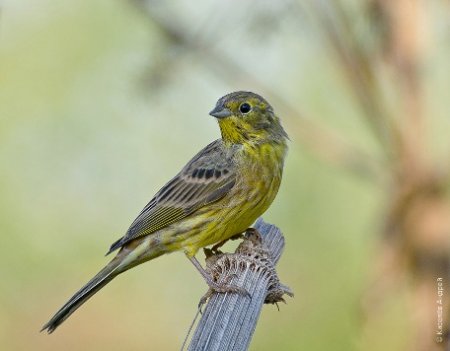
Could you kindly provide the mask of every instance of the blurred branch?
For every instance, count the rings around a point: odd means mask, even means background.
[[[349,82],[372,131],[377,137],[391,163],[388,170],[391,182],[386,191],[386,215],[384,219],[384,229],[381,233],[381,249],[375,263],[374,287],[369,294],[369,307],[366,311],[368,319],[373,319],[379,309],[379,301],[385,300],[386,294],[395,288],[392,283],[401,282],[408,284],[404,277],[411,277],[415,283],[409,286],[413,299],[414,312],[409,315],[414,327],[414,351],[430,351],[436,349],[433,336],[434,301],[430,298],[436,290],[435,277],[448,277],[450,273],[450,207],[448,196],[444,190],[446,171],[426,160],[427,153],[425,136],[425,96],[422,85],[421,67],[424,48],[425,27],[424,23],[425,3],[418,0],[371,0],[365,3],[371,5],[372,16],[365,19],[372,22],[374,34],[380,37],[381,46],[370,45],[357,29],[351,5],[342,1],[326,0],[311,1],[312,12],[325,39],[333,50],[336,61]],[[378,77],[385,73],[390,73],[385,83],[393,98],[391,102],[383,95]]]
[[[368,50],[369,45],[362,42],[363,38],[356,31],[351,14],[341,1],[313,0],[298,5],[311,11],[311,17],[316,21],[318,30],[322,35],[331,49],[343,73],[343,77],[348,80],[357,101],[361,107],[365,118],[374,135],[378,140],[388,159],[392,159],[395,155],[391,154],[397,149],[399,142],[399,131],[395,120],[385,105],[380,92],[379,81],[379,73],[376,69],[375,58]]]
[[[421,72],[423,54],[425,47],[426,30],[425,21],[425,7],[423,1],[399,0],[394,1],[384,0],[371,0],[376,8],[382,23],[385,27],[382,31],[383,35],[384,49],[383,55],[388,65],[390,65],[399,96],[398,103],[402,118],[400,120],[402,145],[401,154],[401,160],[404,164],[405,170],[409,173],[418,173],[424,168],[425,136],[425,96],[422,85]]]
[[[313,151],[328,161],[357,175],[378,183],[384,176],[382,162],[376,159],[371,155],[350,144],[336,132],[315,120],[307,118],[285,99],[282,94],[276,92],[254,75],[249,72],[234,59],[223,52],[216,51],[213,43],[203,41],[198,32],[196,36],[191,35],[190,31],[185,28],[180,27],[177,21],[165,19],[157,14],[145,0],[130,0],[134,5],[139,7],[153,25],[157,27],[170,43],[176,46],[181,46],[187,51],[195,54],[212,70],[231,85],[235,84],[237,79],[249,83],[262,94],[270,97],[271,102],[288,117],[290,121],[289,130],[294,132],[296,137]]]

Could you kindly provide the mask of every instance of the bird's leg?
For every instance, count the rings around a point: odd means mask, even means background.
[[[204,303],[205,300],[215,292],[220,293],[225,293],[229,292],[232,293],[236,293],[250,296],[249,292],[243,288],[236,285],[230,284],[230,280],[235,276],[233,275],[228,276],[227,278],[220,282],[215,281],[211,275],[204,269],[200,263],[195,257],[190,255],[186,253],[187,258],[188,258],[200,273],[206,282],[210,289],[209,290],[206,295],[202,298],[201,303]]]
[[[186,253],[186,256],[191,262],[202,276],[205,280],[209,286],[214,283],[215,283],[212,278],[208,273],[201,265],[199,261],[197,260],[195,256],[190,256],[190,255]]]
[[[240,239],[244,237],[242,233],[238,233],[240,234],[233,235],[233,236],[218,243],[211,247],[211,252],[215,254],[221,253],[222,252],[218,249],[220,248],[227,242],[230,240],[236,240]]]

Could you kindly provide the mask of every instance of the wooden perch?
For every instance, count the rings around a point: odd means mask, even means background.
[[[248,349],[261,310],[264,303],[270,303],[275,304],[283,300],[283,294],[294,296],[289,288],[280,283],[275,268],[284,247],[284,239],[279,229],[275,226],[266,223],[260,218],[256,223],[255,230],[248,230],[243,241],[234,253],[218,253],[207,258],[207,269],[217,282],[228,284],[245,289],[250,294],[208,292],[199,304],[203,304],[209,297],[207,305],[192,338],[188,350],[229,351],[243,351]]]

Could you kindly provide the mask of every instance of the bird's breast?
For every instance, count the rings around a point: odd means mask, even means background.
[[[237,175],[236,184],[227,196],[227,199],[222,204],[224,208],[223,216],[224,222],[228,224],[233,235],[246,229],[263,213],[264,213],[273,201],[278,191],[281,181],[285,150],[277,150],[271,145],[264,144],[257,148],[253,147],[246,149],[245,146],[237,158]]]
[[[236,176],[236,182],[232,189],[220,200],[205,207],[196,212],[195,223],[191,223],[194,219],[186,221],[186,226],[190,228],[190,233],[183,243],[184,248],[193,254],[201,247],[207,246],[227,239],[235,235],[243,232],[253,224],[257,218],[267,210],[277,194],[281,181],[285,149],[276,149],[270,145],[262,145],[257,148],[244,146],[235,154]],[[199,235],[192,235],[193,227]]]

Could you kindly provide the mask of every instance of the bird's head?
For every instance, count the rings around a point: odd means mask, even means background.
[[[223,140],[229,143],[258,143],[273,142],[284,143],[288,137],[281,124],[279,118],[275,115],[273,110],[269,103],[263,98],[255,93],[240,91],[228,94],[219,99],[215,107],[209,114],[217,118],[220,127]]]

